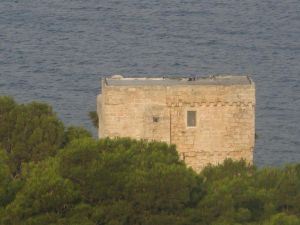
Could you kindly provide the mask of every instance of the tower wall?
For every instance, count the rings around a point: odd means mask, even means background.
[[[239,159],[243,158],[252,164],[255,138],[255,87],[252,81],[249,85],[199,85],[149,86],[145,85],[141,86],[111,86],[104,84],[102,86],[102,96],[98,97],[99,133],[101,137],[127,137],[163,141],[169,143],[176,144],[179,155],[184,161],[196,171],[200,171],[205,165],[222,163],[227,158]],[[196,113],[196,127],[188,127],[187,120],[187,111],[192,111]]]

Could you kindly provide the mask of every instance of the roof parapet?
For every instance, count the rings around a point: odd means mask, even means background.
[[[170,76],[148,77],[125,77],[121,75],[114,75],[110,77],[105,78],[105,85],[118,86],[134,86],[139,85],[137,86],[144,85],[163,85],[167,86],[174,85],[225,85],[223,86],[232,85],[250,85],[254,84],[249,75],[241,75],[218,74],[214,75],[210,75],[205,77],[195,76],[185,77],[187,76],[180,77]]]

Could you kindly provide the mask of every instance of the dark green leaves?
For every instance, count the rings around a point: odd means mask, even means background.
[[[46,158],[46,157],[55,155],[62,143],[64,136],[64,127],[61,121],[56,116],[51,107],[46,104],[34,102],[26,105],[18,105],[11,99],[7,97],[0,97],[0,122],[1,126],[0,135],[0,146],[6,151],[8,158],[11,171],[15,176],[20,172],[22,163],[26,163],[32,161],[37,162]]]
[[[216,166],[208,166],[199,175],[192,171],[179,159],[175,146],[170,146],[165,143],[133,140],[128,138],[104,139],[99,140],[93,139],[91,134],[83,128],[71,126],[66,129],[49,106],[43,103],[17,104],[11,97],[0,97],[0,225],[141,225],[300,225],[300,165],[291,165],[284,168],[271,168],[257,169],[243,161],[226,160],[223,164]]]

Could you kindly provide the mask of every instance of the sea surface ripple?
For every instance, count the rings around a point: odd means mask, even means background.
[[[219,73],[250,74],[256,83],[257,91],[257,106],[256,129],[258,136],[255,152],[255,162],[258,166],[281,165],[288,162],[300,162],[300,4],[299,0],[287,0],[283,1],[239,0],[176,0],[172,1],[158,0],[112,0],[108,1],[90,0],[0,0],[0,95],[11,95],[21,102],[28,102],[33,100],[44,101],[53,105],[54,109],[65,123],[83,126],[95,132],[87,116],[88,112],[95,109],[95,100],[99,90],[101,77],[113,74],[144,76],[171,75],[200,76]]]

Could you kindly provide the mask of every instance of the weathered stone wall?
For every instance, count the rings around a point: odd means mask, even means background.
[[[251,163],[253,159],[255,111],[255,90],[254,86],[246,85],[236,86],[213,86],[177,87],[169,90],[167,104],[171,110],[172,125],[171,128],[171,142],[176,144],[180,155],[185,161],[189,165],[197,171],[200,171],[203,167],[209,163],[214,164],[222,163],[226,157],[236,159],[244,158]],[[196,111],[197,116],[196,121],[196,127],[187,127],[186,120],[186,114],[187,110]]]
[[[221,163],[226,158],[238,159],[243,158],[250,162],[253,160],[253,155],[255,128],[255,88],[254,84],[248,85],[194,85],[154,86],[109,86],[102,84],[102,97],[98,97],[99,131],[101,137],[114,136],[159,140],[169,143],[176,144],[180,156],[184,159],[187,164],[197,171],[200,171],[203,167],[209,163],[216,164]],[[196,127],[187,127],[187,110],[196,111]]]
[[[108,86],[104,86],[102,93],[102,106],[100,123],[99,124],[101,137],[130,137],[140,139],[149,139],[158,140],[170,143],[170,129],[169,110],[166,106],[166,89],[161,86],[149,87],[145,86],[137,87]],[[153,117],[158,118],[159,121],[155,122],[153,121]]]

